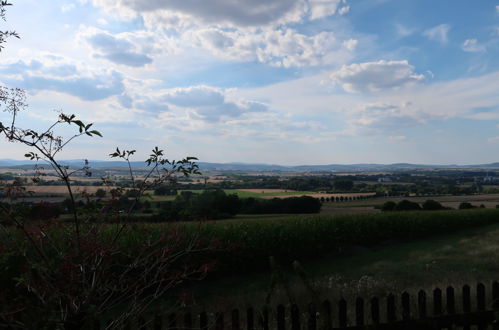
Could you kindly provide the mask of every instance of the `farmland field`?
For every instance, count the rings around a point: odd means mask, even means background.
[[[422,288],[431,289],[438,286],[445,287],[450,284],[460,285],[476,283],[480,281],[487,283],[498,279],[499,267],[499,224],[452,233],[436,237],[424,238],[407,242],[395,241],[387,241],[376,247],[353,246],[344,251],[342,255],[325,255],[321,258],[313,260],[299,259],[316,291],[323,297],[340,297],[351,298],[357,296],[384,295],[388,292],[416,291]],[[225,278],[195,285],[192,289],[200,304],[215,301],[223,306],[259,304],[269,292],[271,274],[269,270],[260,273],[232,278]],[[290,283],[292,295],[296,298],[308,301],[312,299],[310,292],[306,290],[303,283],[293,270],[290,263],[282,263],[285,277]],[[274,303],[286,302],[287,298],[280,282],[279,291],[271,298]]]

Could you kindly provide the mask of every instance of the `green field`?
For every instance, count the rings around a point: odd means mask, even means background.
[[[352,298],[359,296],[385,295],[389,292],[398,293],[405,291],[417,291],[421,289],[432,289],[438,286],[444,288],[448,285],[475,284],[479,282],[489,283],[499,278],[499,224],[460,231],[448,234],[404,242],[398,241],[387,241],[374,247],[353,246],[339,254],[326,255],[312,260],[300,259],[301,264],[307,273],[308,278],[316,292],[320,293],[320,298]],[[215,303],[228,307],[237,305],[244,306],[262,303],[269,290],[271,274],[268,270],[263,272],[214,280],[193,286],[192,289],[200,304]],[[283,263],[284,277],[289,281],[292,295],[298,300],[310,301],[314,298],[301,280],[292,269],[290,263]],[[280,282],[279,289],[272,297],[272,304],[286,302],[288,298]]]
[[[247,198],[251,197],[258,198],[284,195],[288,196],[293,196],[297,195],[300,196],[314,193],[313,192],[303,191],[298,191],[276,192],[263,192],[266,189],[262,189],[262,192],[245,191],[236,189],[224,189],[223,191],[227,194],[236,194],[240,198]],[[203,190],[180,190],[183,191],[190,191],[194,193],[199,193]]]

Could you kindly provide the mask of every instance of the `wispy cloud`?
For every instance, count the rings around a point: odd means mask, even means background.
[[[444,44],[448,42],[448,34],[451,28],[452,27],[448,24],[442,24],[429,29],[428,29],[423,32],[423,35],[427,37],[430,40],[438,42]]]

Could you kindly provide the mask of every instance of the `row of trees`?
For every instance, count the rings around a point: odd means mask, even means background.
[[[317,199],[309,196],[293,197],[282,199],[276,198],[272,199],[240,198],[235,194],[227,194],[222,190],[207,190],[197,194],[187,191],[181,194],[173,201],[162,202],[161,211],[151,218],[157,221],[179,221],[207,219],[217,219],[230,218],[237,214],[294,214],[319,213],[321,208],[321,202]]]

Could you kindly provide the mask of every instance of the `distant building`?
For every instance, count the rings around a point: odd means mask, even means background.
[[[381,183],[382,182],[392,182],[393,180],[389,177],[379,177],[377,181]]]

